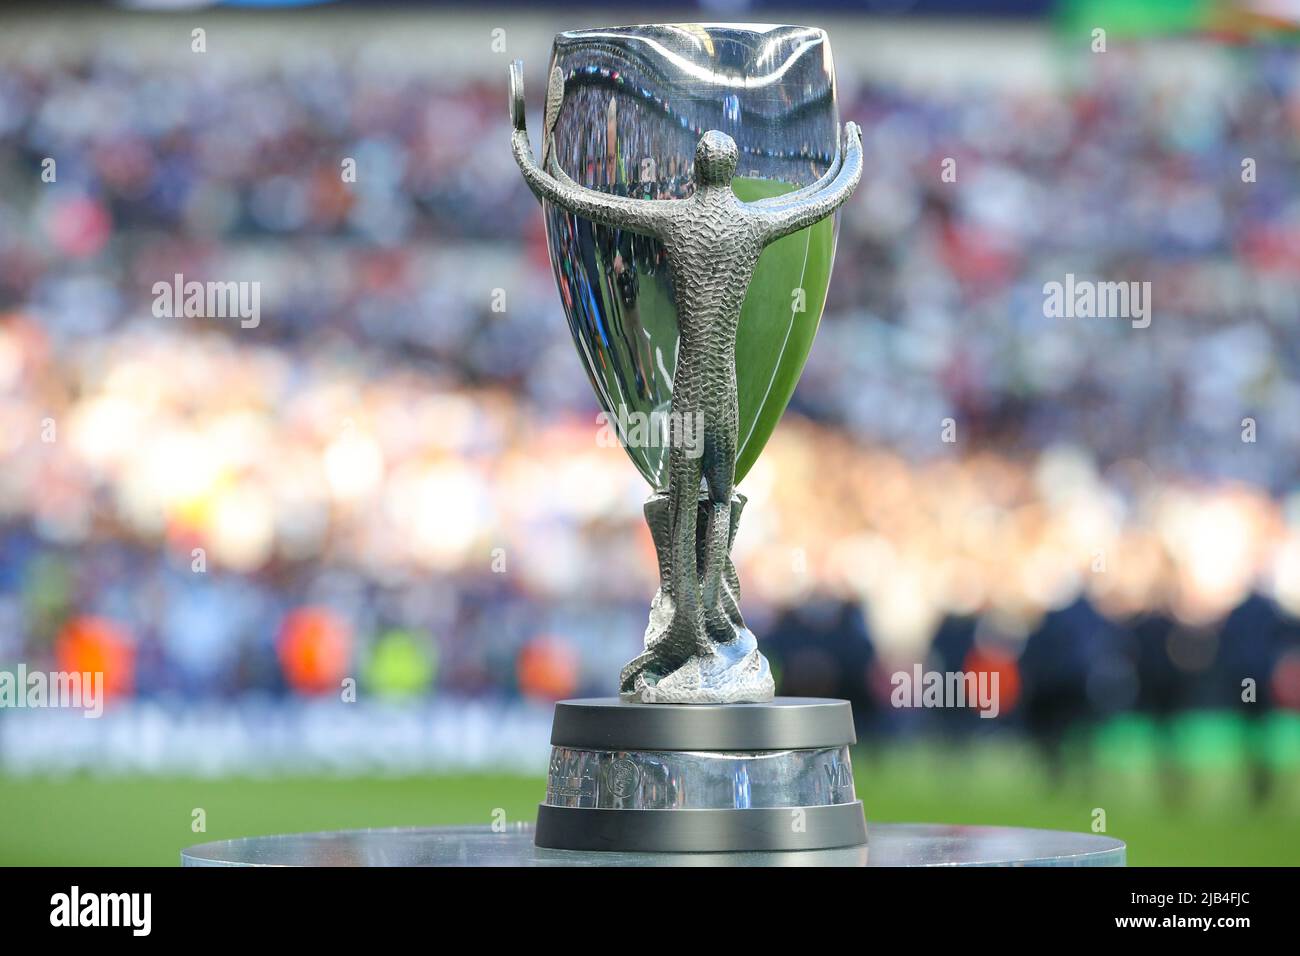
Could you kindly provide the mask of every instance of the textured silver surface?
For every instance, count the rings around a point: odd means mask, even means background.
[[[788,808],[852,803],[856,799],[848,746],[835,748],[737,753],[653,751],[608,751],[553,747],[549,764],[545,804],[569,808],[637,810]]]
[[[185,866],[840,866],[1124,866],[1126,844],[1113,838],[1095,834],[1013,828],[902,824],[872,824],[866,846],[814,851],[719,853],[639,853],[554,850],[534,846],[534,826],[520,822],[495,832],[490,826],[382,829],[271,836],[213,842],[191,847],[180,853]]]
[[[862,171],[860,132],[852,122],[845,126],[844,153],[832,174],[788,195],[745,204],[732,189],[741,151],[733,137],[716,129],[705,129],[695,146],[688,197],[660,199],[631,198],[577,185],[561,168],[555,126],[562,112],[568,74],[551,70],[544,135],[544,168],[535,161],[525,127],[521,63],[511,67],[512,149],[526,181],[539,198],[578,218],[657,241],[670,271],[678,338],[669,417],[667,488],[652,496],[645,509],[660,557],[660,588],[653,601],[642,652],[620,674],[620,692],[650,703],[732,703],[770,700],[775,690],[770,668],[740,614],[738,584],[729,555],[743,501],[735,493],[735,470],[740,441],[736,361],[736,331],[748,287],[763,248],[830,215],[851,196]],[[613,31],[590,31],[557,39],[557,52],[583,45],[604,53],[626,47],[628,62],[653,63],[660,73],[680,71],[686,83],[722,84],[733,99],[752,86],[779,102],[778,72],[760,56],[745,65],[756,72],[722,75],[711,66],[718,44],[731,35],[700,27],[694,41],[674,54],[663,45],[682,36],[681,27],[660,26]],[[770,28],[777,31],[767,41],[773,51],[797,40],[778,31],[800,31],[805,43],[824,44],[823,34],[803,28]],[[779,143],[783,132],[778,120],[767,131]],[[643,56],[645,48],[669,55]],[[782,63],[799,63],[794,53]],[[739,103],[722,102],[723,112]]]

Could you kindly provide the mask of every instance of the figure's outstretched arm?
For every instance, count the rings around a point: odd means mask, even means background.
[[[771,211],[775,211],[785,206],[796,203],[830,185],[842,166],[843,152],[837,145],[836,153],[831,165],[821,177],[812,183],[780,195],[759,200],[748,203],[749,207]]]
[[[768,243],[807,227],[831,214],[851,196],[861,177],[863,162],[860,128],[851,122],[845,125],[844,157],[839,170],[832,181],[821,189],[806,195],[800,201],[770,209],[758,208],[755,213],[764,227],[764,244]]]
[[[576,181],[572,180],[559,164],[553,136],[548,141],[544,153],[550,157],[546,168],[551,176],[564,186],[576,189],[582,188]]]
[[[515,61],[510,67],[512,135],[512,151],[526,181],[535,194],[579,216],[604,224],[628,229],[648,235],[660,236],[671,212],[669,202],[656,200],[638,200],[611,195],[579,186],[566,176],[561,179],[542,169],[535,160],[526,129],[522,81],[522,61]],[[553,148],[550,152],[552,169],[558,169]]]

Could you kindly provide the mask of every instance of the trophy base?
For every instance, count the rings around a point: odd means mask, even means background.
[[[726,705],[648,704],[614,698],[562,701],[556,706],[546,798],[539,808],[535,845],[555,849],[645,852],[712,852],[814,850],[863,845],[867,836],[862,804],[855,794],[848,747],[856,741],[850,705],[844,700],[777,698],[770,702]]]

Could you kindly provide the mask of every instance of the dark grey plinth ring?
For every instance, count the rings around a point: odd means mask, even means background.
[[[760,751],[835,747],[856,743],[850,703],[843,700],[777,697],[772,702],[757,704],[650,704],[610,698],[577,699],[557,702],[551,740],[552,746],[594,750],[647,751]]]
[[[651,852],[720,852],[818,850],[861,845],[866,842],[867,833],[862,802],[856,801],[846,804],[796,808],[632,810],[571,808],[540,805],[535,836],[536,845],[544,848],[596,851]]]

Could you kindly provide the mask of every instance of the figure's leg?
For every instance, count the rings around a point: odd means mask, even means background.
[[[728,552],[730,524],[730,496],[720,498],[714,482],[710,481],[707,527],[701,583],[701,597],[707,633],[712,641],[728,641],[734,636],[727,616],[723,610],[721,602],[721,591],[723,584],[723,574]]]
[[[729,620],[734,633],[738,633],[747,629],[744,619],[739,606],[740,592],[739,578],[733,561],[729,553],[734,544],[738,525],[746,500],[745,496],[737,492],[733,494],[730,512],[730,533],[728,545],[728,552],[723,571],[723,584],[719,604]]]
[[[727,642],[735,636],[731,620],[723,605],[722,594],[732,535],[731,507],[733,498],[738,418],[735,385],[724,390],[725,402],[706,423],[703,462],[703,476],[708,488],[709,506],[701,584],[701,594],[706,628],[710,638],[716,642]]]
[[[697,557],[697,518],[702,468],[700,457],[690,455],[679,431],[672,438],[669,460],[670,534],[671,546],[671,589],[674,611],[664,649],[680,662],[708,645],[704,630]],[[672,419],[672,428],[680,429],[681,415]]]
[[[652,527],[660,520],[666,524],[664,552],[660,554],[661,574],[661,589],[652,608],[645,651],[623,668],[620,677],[620,693],[637,693],[639,680],[648,688],[709,646],[704,628],[698,571],[697,550],[699,495],[701,476],[700,457],[687,454],[688,446],[675,431],[671,436],[667,488],[664,496],[667,515],[656,506]],[[689,395],[685,382],[680,382],[673,404],[684,404]],[[675,429],[680,416],[672,416],[669,426]]]
[[[669,497],[665,491],[655,491],[644,505],[644,513],[655,547],[659,576],[659,586],[652,601],[644,637],[642,653],[626,664],[620,672],[620,694],[633,694],[637,692],[637,680],[656,659],[657,647],[667,635],[672,615],[671,580],[671,545],[669,521]]]

